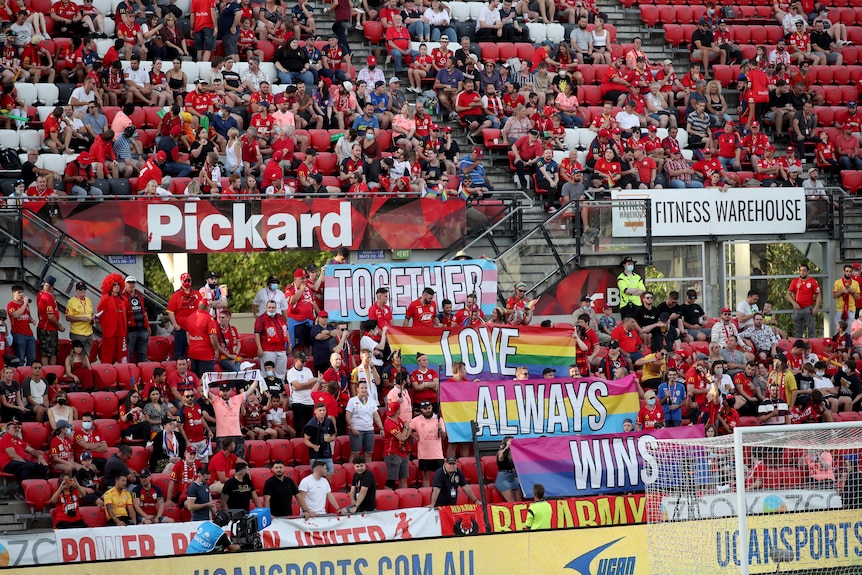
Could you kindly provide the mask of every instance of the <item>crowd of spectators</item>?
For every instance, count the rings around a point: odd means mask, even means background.
[[[172,5],[120,1],[115,10],[115,44],[100,58],[95,43],[106,36],[105,17],[90,1],[83,5],[57,0],[46,15],[7,5],[3,105],[15,117],[28,114],[10,80],[77,83],[79,87],[44,120],[44,147],[53,153],[81,153],[60,174],[40,167],[29,156],[22,171],[23,196],[101,195],[94,178],[136,177],[133,193],[157,196],[209,196],[390,193],[489,198],[495,189],[481,163],[488,129],[501,129],[493,145],[508,150],[518,187],[544,194],[546,210],[553,212],[562,203],[611,188],[687,188],[741,186],[804,186],[814,212],[827,210],[826,186],[837,183],[840,169],[862,169],[856,102],[836,117],[835,127],[821,125],[811,107],[822,102],[809,72],[811,65],[841,65],[840,47],[847,43],[845,30],[815,3],[806,19],[797,3],[776,6],[775,17],[788,34],[773,47],[761,47],[754,59],[744,59],[712,6],[699,22],[691,43],[693,63],[678,73],[670,59],[649,60],[638,37],[625,44],[605,27],[604,16],[592,3],[490,1],[473,22],[458,22],[447,3],[389,1],[355,9],[336,1],[324,10],[334,13],[333,33],[322,41],[314,16],[316,10],[303,1],[290,8],[277,2],[195,0],[188,18]],[[528,56],[501,61],[491,52],[484,56],[480,43],[528,42],[528,23],[560,21],[572,31],[562,41],[537,44]],[[346,31],[356,18],[356,28],[373,19],[382,26],[383,51],[354,62]],[[566,151],[565,130],[583,127],[595,132],[582,165],[577,154],[545,154],[545,150]],[[335,154],[335,164],[316,159],[321,147],[310,144],[308,129],[339,129],[326,153]],[[144,137],[133,121],[141,106],[161,108],[154,138]],[[739,64],[735,85],[721,85],[710,76],[713,64]],[[186,59],[212,63],[191,85],[183,68]],[[585,108],[584,89],[597,87],[603,111]],[[732,111],[723,92],[732,87],[739,93],[739,105]],[[469,147],[462,150],[451,127],[465,128]],[[261,66],[262,62],[275,66],[275,86]],[[174,177],[192,177],[182,190],[171,184]],[[108,122],[104,106],[121,106]],[[241,75],[235,69],[238,61],[248,62]],[[390,60],[396,75],[384,74]]]

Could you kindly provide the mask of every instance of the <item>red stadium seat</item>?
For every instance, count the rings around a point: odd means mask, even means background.
[[[518,53],[516,45],[512,43],[503,42],[496,44],[498,51],[498,55],[500,63],[504,63],[510,59],[518,57]]]
[[[602,94],[600,86],[594,85],[585,85],[580,87],[584,89],[584,102],[589,106],[602,106]]]
[[[294,461],[294,447],[290,440],[284,439],[271,439],[266,441],[270,447],[270,457],[272,461],[281,460],[287,466],[291,466]]]
[[[240,353],[243,358],[251,358],[257,356],[257,347],[254,334],[240,334]]]
[[[68,404],[76,409],[78,412],[79,417],[84,413],[88,412],[93,413],[95,409],[94,399],[88,392],[69,392],[67,395]]]
[[[99,419],[110,419],[118,417],[119,398],[114,392],[104,391],[99,391],[92,394],[92,400],[94,404],[93,408],[87,411],[95,412],[94,418]],[[84,413],[79,410],[79,414]]]
[[[333,461],[336,463],[344,463],[349,462],[351,453],[350,442],[350,437],[346,435],[336,436],[333,452]]]
[[[499,492],[494,484],[486,484],[486,496],[487,502],[492,504],[497,503],[501,503],[505,502],[505,498]]]
[[[650,28],[654,28],[660,19],[659,8],[653,5],[640,5],[639,8],[642,21]]]
[[[250,470],[250,477],[255,489],[262,498],[264,485],[267,479],[273,476],[272,470],[265,467],[252,467]]]
[[[334,464],[332,476],[329,480],[332,491],[341,491],[347,487],[347,471],[339,464]]]
[[[482,473],[486,483],[493,483],[496,479],[498,468],[496,456],[481,456]]]
[[[842,85],[851,83],[852,73],[852,69],[848,66],[844,66],[840,67],[832,68],[832,82],[837,85]]]
[[[187,520],[183,518],[183,509],[176,505],[172,504],[166,502],[163,513],[167,517],[173,520],[175,523]]]
[[[523,60],[531,61],[536,48],[530,43],[525,43],[516,43],[515,46],[517,50],[518,59]]]
[[[28,479],[21,482],[21,486],[24,490],[25,502],[36,512],[42,512],[46,506],[50,505],[50,499],[53,493],[49,486],[47,481],[43,479]]]
[[[103,508],[94,506],[88,506],[84,507],[79,507],[79,511],[81,518],[90,528],[105,527],[106,525],[106,515]]]
[[[684,41],[684,36],[683,29],[680,25],[672,24],[665,24],[664,27],[665,37],[668,43],[673,47],[680,47]]]
[[[133,380],[138,383],[141,381],[141,373],[139,367],[133,363],[115,363],[114,366],[117,373],[117,382],[119,386],[125,389],[131,389],[132,387],[131,383]]]
[[[460,457],[458,460],[460,470],[464,475],[467,482],[471,484],[478,482],[478,476],[479,472],[477,468],[475,458],[473,457]]]
[[[841,88],[837,86],[823,86],[822,91],[825,103],[831,106],[839,106],[842,102],[842,95]]]
[[[145,384],[153,378],[153,369],[162,367],[160,362],[152,361],[148,361],[137,364],[141,374],[140,380],[137,381],[138,387],[142,389]]]
[[[841,172],[842,184],[849,194],[855,195],[862,186],[862,172],[854,170],[842,170]]]
[[[368,471],[371,471],[375,478],[376,484],[378,489],[385,489],[387,478],[387,473],[386,464],[382,461],[373,461],[367,463],[367,467]]]
[[[300,478],[298,469],[295,467],[285,467],[285,475],[295,482],[294,483],[298,485],[301,480]]]
[[[304,438],[301,437],[290,440],[293,446],[294,461],[299,465],[310,465],[310,457],[308,448],[304,442]]]
[[[139,445],[131,446],[132,452],[131,458],[127,463],[128,467],[135,472],[139,472],[144,468],[148,467],[150,458],[150,452],[144,447]]]
[[[750,44],[751,35],[750,28],[744,25],[739,25],[731,27],[732,31],[732,35],[733,39],[736,44]]]
[[[117,372],[113,365],[109,364],[97,364],[92,366],[94,383],[97,390],[113,390],[117,385]]]
[[[161,112],[162,108],[157,106],[147,106],[143,108],[144,112],[144,127],[149,128],[158,128],[161,118],[158,113]]]
[[[731,66],[727,65],[714,65],[712,68],[715,79],[717,81],[724,87],[728,86],[737,79],[733,76],[733,70]]]
[[[384,32],[382,24],[377,21],[368,21],[363,24],[363,34],[366,41],[371,45],[375,45],[381,42],[384,36]]]
[[[121,438],[121,429],[116,419],[107,418],[105,419],[95,419],[95,426],[99,433],[106,442],[108,446],[115,446],[119,445]]]
[[[151,475],[151,480],[152,484],[160,488],[166,500],[167,505],[167,493],[168,487],[170,480],[170,474],[166,473],[155,473]]]
[[[843,57],[845,66],[851,66],[856,64],[858,60],[858,55],[856,46],[846,46],[840,50]]]
[[[823,126],[831,126],[834,122],[834,113],[832,108],[825,106],[815,108],[815,112],[817,116],[818,125]]]
[[[499,51],[497,44],[490,42],[480,42],[479,45],[482,61],[490,59],[496,61],[498,60],[500,56]]]
[[[348,493],[338,492],[334,492],[333,495],[340,509],[347,508],[350,504],[350,498]],[[333,509],[331,504],[328,500],[326,508],[328,513],[333,513],[337,512],[337,509]]]
[[[659,19],[663,24],[666,27],[669,23],[676,22],[676,7],[670,4],[658,4],[659,15]]]
[[[321,174],[325,176],[337,176],[337,157],[334,153],[328,152],[321,152],[317,154],[314,164]]]
[[[402,509],[413,508],[418,508],[423,506],[422,496],[418,490],[414,488],[400,488],[395,490],[395,492],[398,497],[398,508]]]
[[[676,21],[682,24],[689,24],[695,21],[694,19],[692,7],[687,5],[677,5],[675,15]]]
[[[246,460],[251,467],[262,467],[268,465],[270,462],[270,448],[266,441],[260,440],[245,440],[245,446]]]
[[[263,52],[265,61],[272,61],[277,48],[272,42],[268,41],[257,41],[257,48]]]
[[[378,489],[376,493],[376,507],[378,511],[391,511],[399,508],[399,498],[393,490],[389,489]]]
[[[41,450],[47,447],[50,437],[51,429],[48,423],[28,422],[22,422],[22,439],[28,444],[35,449]]]
[[[841,91],[843,104],[846,104],[852,101],[857,101],[859,96],[858,89],[855,85],[841,85]]]
[[[308,129],[310,140],[310,146],[319,152],[330,152],[332,149],[332,143],[330,134],[328,130]],[[318,156],[318,162],[320,159]]]

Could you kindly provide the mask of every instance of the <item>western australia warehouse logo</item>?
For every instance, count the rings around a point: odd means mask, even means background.
[[[615,556],[611,555],[596,559],[606,551],[624,538],[620,538],[595,548],[575,558],[565,565],[565,568],[570,569],[581,575],[631,575],[635,574],[636,556]]]

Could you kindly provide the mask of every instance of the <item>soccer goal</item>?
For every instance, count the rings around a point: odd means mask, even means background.
[[[862,454],[862,421],[836,423],[736,428],[735,435],[715,438],[655,441],[647,447],[643,471],[647,497],[650,568],[653,575],[739,575],[778,573],[839,575],[862,574],[862,474],[859,467]]]

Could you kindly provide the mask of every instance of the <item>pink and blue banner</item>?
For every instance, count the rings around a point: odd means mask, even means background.
[[[639,407],[637,388],[634,374],[619,380],[609,381],[596,378],[509,381],[457,382],[442,382],[440,391],[441,411],[445,420],[449,441],[459,443],[472,441],[470,422],[477,421],[479,441],[495,441],[507,436],[523,438],[541,438],[536,441],[545,441],[544,436],[558,434],[585,434],[589,435],[622,429],[624,419],[636,417]]]
[[[646,483],[653,483],[659,479],[660,466],[648,449],[650,444],[663,439],[704,438],[704,426],[698,425],[681,427],[656,429],[647,431],[584,436],[558,436],[534,438],[515,438],[511,444],[511,451],[522,490],[526,494],[531,494],[534,485],[538,483],[544,485],[546,497],[586,496],[644,491]],[[617,429],[623,429],[621,421]]]
[[[370,307],[376,302],[376,290],[381,287],[389,288],[389,302],[394,320],[402,320],[410,303],[419,298],[426,287],[434,289],[437,308],[441,311],[443,299],[452,301],[454,311],[464,309],[467,296],[474,292],[477,296],[478,303],[486,317],[490,317],[497,302],[497,267],[493,261],[481,259],[444,262],[407,262],[400,264],[373,264],[329,265],[325,267],[324,306],[333,321],[359,321],[367,319]]]

